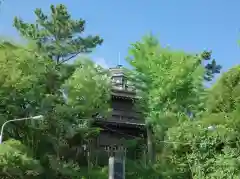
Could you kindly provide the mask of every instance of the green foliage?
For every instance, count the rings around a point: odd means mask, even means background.
[[[103,69],[95,65],[90,60],[86,61],[80,59],[74,65],[64,65],[57,69],[53,61],[40,53],[33,53],[35,47],[27,47],[15,45],[3,44],[0,50],[0,67],[2,74],[0,78],[1,85],[0,96],[1,105],[0,114],[0,121],[2,125],[5,120],[41,114],[45,116],[43,122],[33,121],[26,121],[13,123],[9,123],[4,131],[4,139],[11,137],[21,140],[29,149],[32,153],[33,160],[38,159],[44,171],[41,176],[53,178],[59,178],[59,173],[50,165],[44,165],[59,158],[59,165],[69,165],[65,170],[69,175],[78,172],[75,176],[79,176],[79,169],[75,169],[72,164],[68,162],[70,158],[77,167],[79,156],[79,152],[74,152],[69,159],[69,154],[73,152],[75,145],[81,147],[81,143],[87,139],[75,139],[79,135],[84,131],[84,136],[91,136],[98,131],[98,129],[90,128],[81,124],[87,124],[95,113],[107,114],[108,110],[109,90],[109,83],[108,76]],[[67,89],[68,94],[68,98],[64,99],[62,92],[58,91],[63,87]],[[50,155],[52,158],[45,159],[45,155]],[[61,177],[65,178],[67,173],[63,173]]]
[[[72,20],[70,15],[64,5],[61,4],[56,6],[52,5],[50,6],[51,14],[49,15],[44,14],[41,9],[36,9],[35,12],[37,19],[35,24],[29,24],[18,18],[16,16],[14,20],[14,25],[23,37],[26,37],[27,39],[34,40],[37,42],[39,49],[53,59],[58,63],[63,63],[75,57],[81,53],[91,52],[96,46],[101,44],[104,41],[98,36],[90,36],[85,37],[81,34],[85,31],[85,20],[81,19],[77,20]]]
[[[239,148],[239,124],[237,127],[235,122],[239,123],[239,119],[235,118],[238,111],[235,111],[235,114],[224,115],[222,114],[211,116],[210,117],[206,116],[199,121],[187,121],[181,124],[180,126],[169,129],[167,134],[166,141],[167,142],[165,151],[165,155],[167,156],[166,160],[173,165],[175,172],[180,173],[184,173],[187,175],[192,176],[192,178],[227,178],[227,176],[233,176],[230,178],[236,178],[239,174],[239,158],[238,156],[240,151]],[[222,121],[217,123],[212,123],[215,129],[210,130],[208,122],[213,120],[207,118],[214,118]],[[183,176],[184,179],[186,176]]]
[[[146,119],[151,123],[156,122],[162,118],[164,118],[168,115],[176,114],[178,115],[187,114],[188,112],[195,113],[199,111],[198,109],[203,107],[199,94],[204,92],[203,86],[204,70],[201,64],[202,59],[196,56],[182,52],[176,52],[166,48],[162,48],[154,37],[150,36],[145,38],[140,42],[135,43],[130,50],[130,57],[127,59],[134,68],[133,76],[132,78],[137,85],[137,88],[141,90],[139,94],[143,100],[142,105],[146,115]]]
[[[154,179],[156,178],[163,179],[162,171],[159,166],[152,166],[145,163],[147,162],[141,161],[135,161],[127,160],[126,163],[126,178],[129,179],[143,179],[150,178]]]
[[[206,72],[204,78],[207,81],[211,81],[214,77],[215,74],[219,74],[222,67],[216,63],[216,60],[211,58],[212,52],[213,51],[204,51],[201,55],[200,53],[200,57],[208,63],[205,66]]]
[[[174,51],[168,48],[162,48],[156,39],[152,36],[148,36],[141,41],[133,44],[130,50],[129,62],[133,67],[133,71],[128,72],[130,79],[135,83],[138,90],[138,94],[141,98],[140,106],[145,115],[146,123],[151,125],[155,129],[153,138],[148,138],[148,143],[153,143],[155,146],[155,164],[136,164],[137,167],[132,166],[127,174],[129,178],[154,178],[158,177],[176,179],[186,179],[205,178],[209,179],[218,178],[239,178],[239,127],[239,109],[240,105],[239,100],[239,66],[235,67],[224,74],[218,82],[209,90],[205,89],[203,85],[203,81],[210,81],[214,76],[214,74],[220,72],[221,66],[217,65],[215,59],[211,60],[211,52],[206,51],[199,55],[195,55]],[[203,65],[206,61],[209,64]],[[150,147],[148,151],[152,152]]]
[[[50,60],[49,62],[44,59],[36,54],[34,54],[34,48],[30,48],[26,49],[24,47],[16,46],[4,43],[0,47],[0,52],[1,60],[0,58],[1,78],[1,86],[4,87],[9,88],[9,87],[21,89],[25,89],[29,88],[33,85],[32,84],[36,83],[43,78],[43,74],[46,72],[48,64],[50,65],[51,64]],[[37,71],[36,67],[38,67]],[[11,75],[8,74],[11,73]]]
[[[222,76],[211,89],[209,93],[209,98],[207,104],[208,104],[207,109],[208,107],[209,112],[217,113],[222,112],[230,112],[234,111],[237,107],[238,104],[240,104],[240,66],[235,66],[235,67],[231,69],[227,72],[222,75]]]
[[[172,125],[173,127],[168,128],[164,140],[160,141],[155,141],[159,143],[156,147],[161,147],[161,151],[157,151],[156,160],[156,165],[160,173],[163,178],[176,178],[183,179],[188,178],[192,179],[199,178],[205,178],[209,179],[220,178],[239,178],[239,172],[240,163],[239,152],[239,139],[240,135],[239,131],[240,127],[239,115],[240,113],[239,108],[240,104],[238,100],[239,94],[236,89],[239,83],[238,74],[238,67],[235,67],[224,74],[209,92],[209,96],[207,104],[208,110],[198,117],[193,120],[187,119],[179,119],[181,122],[176,125]],[[162,134],[157,131],[156,130],[156,135]],[[227,104],[232,103],[231,107]]]
[[[43,170],[43,169],[40,164],[40,162],[33,158],[32,154],[31,156],[28,149],[18,141],[14,140],[10,140],[5,142],[0,145],[0,174],[1,178],[9,179],[14,178],[20,178],[18,179],[27,178],[37,178],[42,174]]]
[[[97,66],[90,60],[79,59],[74,65],[78,66],[72,75],[65,83],[63,87],[66,91],[68,97],[67,102],[68,105],[72,106],[72,108],[76,108],[76,111],[81,111],[83,116],[91,118],[93,114],[100,114],[109,110],[109,106],[108,102],[110,99],[110,78],[107,73],[105,73],[101,67]]]
[[[13,179],[17,178],[22,179],[64,179],[68,178],[75,179],[91,178],[98,179],[107,178],[108,170],[104,167],[93,166],[94,152],[90,150],[95,138],[99,133],[100,129],[91,127],[93,117],[97,115],[108,117],[111,84],[108,72],[88,59],[79,58],[72,64],[63,63],[82,53],[90,52],[104,41],[98,36],[84,36],[85,20],[73,20],[64,5],[51,6],[49,15],[44,14],[41,9],[35,9],[37,19],[35,24],[29,24],[18,18],[14,18],[14,25],[23,37],[27,38],[27,45],[23,46],[7,41],[2,41],[0,45],[0,125],[10,119],[43,114],[44,121],[25,121],[8,124],[4,131],[4,142],[0,146],[0,178]],[[240,158],[239,138],[240,124],[239,118],[240,112],[240,67],[236,66],[223,75],[209,91],[204,88],[204,82],[212,80],[215,74],[220,72],[221,67],[211,56],[211,51],[205,51],[199,55],[191,54],[162,47],[154,36],[146,36],[140,41],[132,45],[129,51],[128,61],[134,70],[129,70],[129,80],[137,87],[137,93],[140,97],[138,106],[143,113],[146,120],[148,137],[148,144],[153,144],[154,148],[148,147],[148,153],[155,153],[155,163],[149,162],[145,156],[145,146],[141,146],[144,140],[126,141],[129,148],[135,155],[138,149],[144,150],[142,160],[136,157],[130,157],[133,161],[126,159],[126,178],[136,179],[155,178],[180,179],[210,179],[239,178]],[[155,135],[149,135],[152,128]],[[87,152],[83,148],[83,144],[87,146]],[[15,140],[6,140],[13,137]]]
[[[47,80],[45,75],[49,69],[52,65],[52,62],[45,59],[38,55],[34,53],[34,48],[27,48],[20,46],[14,45],[10,45],[2,44],[0,50],[0,67],[1,71],[0,82],[0,99],[1,103],[0,114],[0,123],[2,124],[6,120],[34,115],[38,115],[40,111],[40,106],[42,98],[44,98],[45,86],[42,82]],[[5,131],[6,137],[9,133],[9,135],[19,140],[28,129],[21,125],[15,124],[8,124],[15,129],[16,129],[17,133],[12,133],[11,127]]]
[[[4,140],[11,138],[17,139],[22,141],[23,147],[19,145],[15,148],[9,145],[4,144],[0,145],[2,154],[1,167],[2,171],[1,178],[7,177],[14,178],[56,178],[60,179],[71,178],[106,178],[107,172],[97,168],[93,169],[86,167],[80,167],[80,159],[85,158],[85,152],[82,151],[82,144],[86,144],[90,146],[89,139],[93,138],[99,133],[99,129],[90,127],[92,116],[99,114],[107,117],[109,109],[108,102],[110,98],[110,82],[109,77],[105,70],[94,64],[91,60],[79,59],[74,64],[63,64],[81,53],[91,52],[96,46],[101,44],[103,40],[98,36],[84,36],[85,20],[72,20],[64,5],[51,6],[51,14],[48,16],[43,13],[41,9],[36,9],[35,13],[37,17],[36,24],[31,24],[25,23],[20,18],[15,18],[14,25],[23,37],[27,38],[27,45],[23,46],[6,41],[2,41],[0,48],[0,69],[1,73],[0,80],[0,124],[10,119],[36,115],[40,114],[44,115],[44,121],[26,121],[9,123],[4,130]]]

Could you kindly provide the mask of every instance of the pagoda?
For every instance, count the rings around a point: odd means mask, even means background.
[[[111,101],[110,100],[112,110],[111,115],[107,119],[99,118],[95,119],[95,125],[101,128],[101,131],[99,135],[97,140],[97,144],[99,149],[105,151],[105,155],[109,157],[113,155],[120,151],[126,153],[124,154],[131,153],[126,145],[126,141],[134,140],[139,138],[144,139],[146,138],[145,124],[140,112],[136,108],[135,104],[138,100],[135,89],[129,82],[125,74],[124,73],[124,69],[119,64],[117,67],[109,69],[111,76],[112,80]]]

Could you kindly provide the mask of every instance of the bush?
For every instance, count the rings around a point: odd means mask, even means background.
[[[3,178],[7,179],[14,178],[18,179],[27,178],[32,178],[30,179],[38,178],[43,171],[39,161],[33,159],[30,153],[27,148],[18,141],[16,140],[8,140],[0,145],[0,178],[3,179]]]

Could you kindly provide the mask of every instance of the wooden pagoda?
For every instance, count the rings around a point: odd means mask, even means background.
[[[98,147],[106,152],[107,152],[108,157],[116,154],[116,151],[122,151],[123,150],[128,153],[128,149],[126,145],[126,141],[132,140],[138,138],[145,139],[146,137],[145,124],[143,120],[141,120],[141,116],[140,112],[136,110],[135,103],[137,102],[136,91],[128,82],[126,77],[121,66],[117,66],[116,68],[110,68],[112,79],[112,94],[111,101],[112,113],[108,119],[103,119],[99,118],[95,121],[95,125],[96,125],[102,129],[97,139]]]

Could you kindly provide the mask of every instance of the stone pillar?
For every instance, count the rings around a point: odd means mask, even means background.
[[[125,179],[125,152],[124,148],[120,148],[116,150],[115,150],[111,156],[109,158],[109,179]]]

